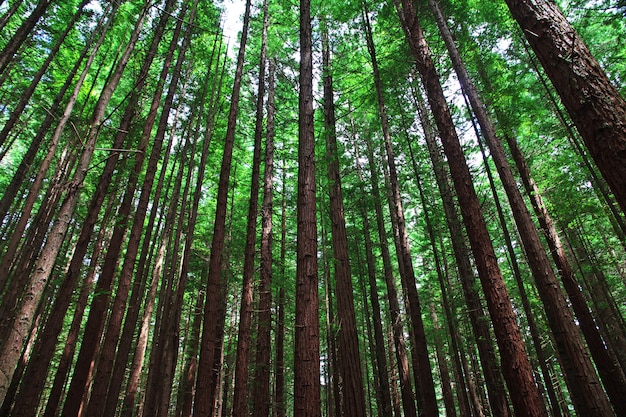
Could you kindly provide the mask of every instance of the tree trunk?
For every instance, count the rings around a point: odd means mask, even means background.
[[[44,61],[33,77],[29,85],[21,95],[18,102],[13,109],[9,118],[5,123],[0,133],[0,144],[4,143],[10,131],[14,127],[28,103],[41,79],[47,70],[50,64],[62,45],[65,39],[78,20],[82,15],[83,9],[90,0],[81,0],[76,12],[72,16],[68,22],[65,30],[61,33],[48,53]]]
[[[22,23],[15,33],[7,43],[0,54],[0,75],[4,72],[8,65],[19,48],[26,39],[34,27],[44,14],[49,6],[52,2],[52,0],[44,0],[38,2],[36,7],[26,19]],[[2,145],[2,141],[0,141],[0,146]]]
[[[597,411],[603,415],[610,413],[610,407],[600,385],[567,305],[564,295],[559,290],[559,286],[546,253],[541,244],[538,232],[533,223],[514,178],[502,145],[495,135],[495,130],[488,117],[486,111],[462,61],[451,34],[445,23],[445,19],[436,4],[431,0],[430,3],[449,51],[455,71],[480,125],[482,133],[488,145],[509,200],[516,222],[540,296],[546,308],[547,316],[560,352],[573,400],[579,410],[588,416]],[[544,209],[540,217],[540,222],[547,232],[548,241],[553,250],[553,256],[557,265],[561,271],[564,283],[586,336],[601,374],[606,377],[607,358],[597,328],[589,321],[590,315],[577,285],[572,285],[573,275],[558,241],[557,232],[546,223],[547,213]],[[615,384],[606,387],[613,400],[613,395]]]
[[[395,352],[396,356],[402,401],[403,410],[405,417],[417,417],[417,412],[413,393],[407,353],[404,336],[404,332],[395,281],[393,273],[389,248],[383,215],[379,185],[379,177],[371,144],[366,140],[367,151],[366,149],[370,173],[370,183],[374,200],[376,219],[380,243],[381,253],[383,260],[384,275],[386,284]]]
[[[296,304],[294,358],[294,417],[321,417],[320,400],[320,372],[318,298],[317,245],[314,137],[314,130],[312,44],[310,0],[300,0],[300,64],[298,174],[297,247],[296,289]]]
[[[553,84],[597,165],[613,192],[619,205],[626,213],[626,102],[611,83],[585,44],[554,3],[544,0],[531,1],[527,0],[505,0],[508,6]]]
[[[390,206],[392,221],[395,225],[396,237],[395,241],[400,273],[403,282],[403,286],[407,294],[415,345],[414,356],[417,367],[416,371],[419,376],[416,380],[417,401],[421,412],[428,416],[438,416],[438,408],[423,324],[419,299],[416,288],[414,271],[412,263],[401,198],[390,134],[384,101],[382,85],[378,68],[375,48],[372,37],[366,9],[365,18],[368,47],[371,59],[378,104],[379,115],[384,138],[384,143],[389,171],[391,189]]]
[[[436,141],[435,130],[427,114],[426,107],[418,91],[414,89],[413,93],[416,103],[435,177],[443,205],[446,223],[448,228],[467,310],[479,356],[480,362],[485,378],[485,383],[488,393],[490,407],[497,416],[510,416],[505,384],[498,364],[499,360],[492,343],[492,336],[488,324],[490,319],[485,312],[478,293],[475,274],[469,258],[469,251],[456,204],[454,200],[454,193],[449,183],[449,176],[444,167],[445,163],[439,146]]]
[[[267,119],[264,164],[265,162],[264,175],[263,198],[261,214],[262,218],[261,245],[260,249],[261,259],[260,263],[259,302],[257,348],[255,361],[256,365],[254,378],[253,401],[253,417],[269,417],[271,402],[270,390],[271,352],[271,310],[272,306],[271,292],[273,256],[272,258],[273,246],[272,230],[273,200],[274,148],[275,127],[274,123],[275,115],[275,62],[271,59],[269,61],[268,78]],[[264,13],[267,13],[267,0],[264,5]]]
[[[463,154],[443,92],[414,8],[411,0],[395,0],[396,7],[428,96],[429,103],[439,130],[447,157],[462,213],[491,315],[502,358],[503,373],[507,382],[516,414],[520,416],[545,416],[546,412],[533,376],[521,335],[510,300],[487,229],[478,198],[472,184],[471,175]]]
[[[242,285],[242,291],[237,343],[237,353],[235,369],[235,386],[233,400],[233,417],[246,417],[248,413],[248,374],[249,352],[251,337],[254,266],[256,247],[261,155],[261,151],[263,131],[263,107],[265,91],[265,80],[267,45],[267,35],[269,23],[268,0],[264,0],[263,7],[263,24],[260,57],[258,81],[258,89],[256,107],[253,158],[245,246]]]
[[[205,303],[203,328],[196,384],[197,397],[194,403],[194,416],[201,417],[211,417],[215,396],[216,388],[213,382],[215,374],[213,366],[222,335],[220,331],[218,308],[219,310],[222,279],[223,259],[226,213],[229,188],[229,182],[234,144],[245,53],[250,15],[251,1],[247,0],[246,4],[236,70],[231,100],[219,182],[214,226],[211,249],[207,287],[207,298]]]
[[[361,416],[366,414],[363,380],[354,306],[352,276],[348,251],[348,243],[344,213],[344,209],[335,122],[334,97],[327,23],[322,17],[322,52],[324,127],[328,182],[329,189],[331,229],[337,303],[339,346],[339,355],[341,359],[339,366],[342,380],[343,404],[343,414],[353,416]]]
[[[361,204],[361,214],[363,225],[363,234],[365,246],[368,279],[369,287],[369,297],[372,307],[374,335],[374,345],[375,353],[377,378],[378,384],[375,388],[379,415],[382,417],[392,417],[392,406],[387,362],[385,354],[385,337],[383,329],[383,322],[381,314],[381,308],[378,295],[376,265],[373,249],[373,244],[370,231],[370,226],[365,204]],[[355,162],[359,181],[364,185],[365,183],[361,171],[360,163],[357,158]],[[355,130],[354,123],[351,121],[354,136]],[[355,154],[357,149],[355,140]]]
[[[285,417],[286,413],[285,401],[284,364],[285,321],[285,310],[286,306],[285,299],[285,290],[282,285],[279,290],[277,305],[276,341],[274,391],[274,402],[276,406],[275,417]],[[280,257],[279,265],[281,282],[285,282],[286,240],[286,235],[287,231],[286,226],[287,215],[286,188],[286,173],[285,160],[283,159],[282,173],[281,178],[282,189],[281,214],[281,234]]]

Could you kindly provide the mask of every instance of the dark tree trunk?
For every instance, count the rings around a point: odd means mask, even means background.
[[[379,112],[384,139],[384,143],[389,171],[391,191],[390,200],[390,208],[392,220],[395,226],[396,236],[395,240],[400,272],[405,290],[407,294],[415,345],[414,356],[417,367],[416,372],[419,377],[416,380],[417,399],[420,412],[428,416],[438,416],[437,402],[423,324],[419,299],[416,288],[414,271],[412,263],[401,198],[390,134],[384,101],[382,85],[378,68],[375,47],[373,41],[366,12],[365,18],[368,48],[371,58]]]
[[[277,304],[276,343],[275,362],[274,401],[276,408],[275,417],[285,417],[286,413],[285,399],[284,362],[285,322],[285,310],[286,306],[285,297],[285,290],[282,285],[279,290],[279,294]],[[281,282],[284,282],[285,276],[286,244],[286,235],[287,231],[286,224],[287,219],[286,182],[286,173],[285,160],[283,159],[282,173],[281,178],[282,187],[281,216],[281,229],[280,260],[279,265]]]
[[[261,244],[260,251],[261,259],[260,263],[259,302],[257,348],[255,361],[256,365],[254,378],[255,382],[253,393],[253,417],[269,417],[271,402],[270,390],[271,352],[271,286],[273,275],[272,269],[273,261],[272,253],[273,249],[272,225],[273,209],[273,180],[274,170],[275,104],[275,66],[274,61],[270,59],[268,65],[268,82],[267,119],[264,164],[265,162],[262,211]],[[264,13],[266,13],[268,5],[266,0],[264,7]]]
[[[269,23],[268,0],[264,0],[263,13],[263,22],[256,107],[253,158],[250,189],[249,206],[247,217],[246,242],[245,243],[241,301],[237,343],[237,354],[235,368],[235,381],[232,417],[246,417],[248,413],[248,373],[249,353],[252,329],[252,316],[254,261],[256,250],[261,156],[261,152],[263,132],[263,107],[265,91],[265,81],[267,46],[267,35]]]
[[[584,336],[607,393],[615,410],[626,409],[626,378],[619,364],[612,360],[615,356],[611,344],[605,344],[583,294],[568,260],[554,224],[548,212],[541,195],[532,177],[528,166],[515,139],[507,136],[507,141],[526,191],[530,197],[531,203],[541,225],[553,259],[556,265]],[[580,371],[580,364],[575,368]],[[574,402],[577,401],[574,393]],[[594,372],[591,367],[589,372]],[[589,405],[589,400],[584,402]],[[601,392],[596,394],[601,396]]]
[[[33,77],[29,85],[26,89],[20,96],[18,103],[13,108],[11,114],[0,132],[0,144],[4,143],[11,130],[16,124],[27,105],[41,79],[46,72],[50,64],[61,47],[65,39],[76,23],[82,15],[83,9],[90,0],[82,0],[77,9],[68,22],[65,30],[59,35],[42,64]]]
[[[232,93],[225,141],[216,202],[216,209],[207,282],[207,298],[205,302],[203,328],[196,384],[196,399],[194,403],[194,415],[198,417],[207,417],[211,416],[215,399],[216,387],[214,383],[215,371],[213,367],[224,331],[220,331],[219,318],[220,295],[223,294],[222,288],[223,255],[224,249],[226,214],[232,158],[233,152],[245,53],[250,15],[251,1],[247,0],[245,8],[244,20],[237,61],[237,65]]]
[[[597,165],[613,192],[619,205],[626,213],[626,102],[611,83],[583,41],[563,15],[556,4],[545,0],[532,1],[526,0],[506,0],[507,4],[513,16],[520,25],[526,37],[553,84]]]
[[[366,416],[365,400],[361,364],[354,306],[352,276],[348,251],[348,243],[344,213],[344,209],[335,122],[336,122],[333,86],[330,57],[331,53],[329,45],[327,22],[323,18],[322,29],[323,103],[327,169],[330,204],[330,213],[337,305],[339,344],[339,355],[341,359],[339,366],[342,382],[343,415],[358,416]]]
[[[84,141],[83,149],[75,172],[71,181],[68,185],[64,200],[58,212],[56,220],[49,233],[48,238],[35,265],[33,274],[29,278],[29,288],[20,309],[20,319],[12,329],[11,335],[6,339],[13,342],[6,343],[0,360],[1,375],[0,388],[8,385],[14,368],[17,363],[21,349],[14,350],[14,346],[20,346],[29,332],[35,312],[52,271],[56,258],[60,250],[73,215],[84,180],[87,174],[100,129],[104,119],[107,106],[117,86],[136,43],[148,8],[144,7],[122,56],[108,82],[103,89],[93,112],[89,125],[89,131]],[[0,399],[4,398],[4,390],[0,389]],[[3,378],[7,378],[6,384]]]
[[[404,331],[398,298],[392,266],[384,220],[379,185],[379,177],[372,147],[373,146],[366,140],[367,151],[366,149],[370,173],[370,182],[375,208],[377,225],[383,262],[384,274],[387,290],[388,299],[392,331],[395,350],[403,409],[404,415],[408,417],[417,417],[417,413],[409,369],[409,361],[404,336]]]
[[[294,371],[294,417],[321,417],[320,398],[320,371],[318,299],[317,245],[314,137],[313,80],[312,38],[310,0],[300,0],[300,63],[298,173],[297,245],[296,296]]]
[[[392,417],[392,407],[388,369],[385,351],[385,337],[383,329],[383,323],[380,303],[378,295],[376,264],[373,249],[373,243],[371,237],[369,220],[365,204],[361,204],[361,214],[363,225],[363,235],[365,243],[365,248],[369,289],[369,297],[372,307],[374,335],[374,343],[377,377],[378,385],[375,387],[379,413],[381,417]],[[359,180],[361,183],[365,184],[361,171],[360,163],[356,159],[355,163]],[[354,134],[354,122],[351,122]],[[355,154],[357,148],[355,140]]]
[[[596,412],[603,416],[610,412],[610,407],[598,380],[567,305],[564,295],[559,290],[559,286],[546,253],[541,244],[539,234],[533,223],[514,178],[502,145],[495,135],[495,130],[488,117],[486,111],[462,61],[451,34],[445,23],[443,15],[435,2],[431,0],[430,3],[445,41],[462,88],[480,125],[481,131],[488,145],[509,200],[516,223],[528,258],[530,268],[537,283],[539,294],[546,308],[546,312],[564,365],[565,374],[576,408],[585,415],[591,415]],[[555,229],[548,224],[549,219],[545,210],[540,213],[540,222],[546,233],[555,261],[561,272],[563,280],[597,364],[602,375],[608,378],[606,370],[608,359],[598,331],[594,324],[581,293],[574,280],[573,274],[558,240]],[[606,387],[611,399],[615,398],[615,388],[620,386],[612,383]],[[626,398],[626,395],[620,394],[616,397]],[[535,199],[540,198],[539,194],[533,194]]]
[[[410,0],[396,0],[396,7],[428,96],[429,103],[439,130],[457,193],[459,203],[491,315],[501,352],[503,373],[508,385],[515,411],[520,416],[545,416],[546,412],[536,385],[507,289],[505,285],[487,229],[478,198],[472,184],[472,179],[459,142],[450,113],[444,98],[443,91],[413,5]]]
[[[469,251],[456,204],[454,200],[454,193],[449,183],[449,176],[445,169],[445,164],[440,147],[436,141],[435,132],[431,122],[427,115],[426,107],[419,93],[414,90],[414,96],[424,132],[425,139],[435,175],[435,177],[443,205],[446,223],[450,233],[450,237],[469,318],[477,347],[481,366],[485,377],[485,382],[491,408],[497,416],[510,416],[505,384],[498,364],[499,360],[492,343],[492,335],[488,326],[489,318],[485,312],[478,292],[475,274],[469,258]]]

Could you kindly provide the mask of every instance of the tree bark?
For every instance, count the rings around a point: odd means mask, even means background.
[[[197,397],[194,403],[194,416],[201,417],[209,417],[212,413],[216,389],[214,382],[215,371],[213,366],[222,336],[219,324],[219,310],[222,279],[226,215],[229,187],[229,182],[234,144],[245,53],[250,15],[251,1],[247,0],[246,4],[234,83],[231,98],[227,129],[222,159],[216,204],[216,210],[211,249],[207,287],[207,298],[205,303],[203,328],[196,384]]]
[[[296,302],[294,360],[294,417],[321,417],[320,398],[320,372],[318,296],[317,245],[314,132],[312,34],[310,0],[300,0],[300,63],[299,120],[297,233]]]
[[[15,33],[7,43],[0,54],[0,75],[4,72],[15,54],[37,23],[45,13],[48,7],[52,2],[52,0],[44,0],[38,2],[36,7],[26,19],[22,23]],[[0,146],[3,144],[0,140]]]
[[[322,52],[324,131],[326,150],[327,171],[330,203],[330,216],[337,305],[339,345],[339,355],[341,359],[338,370],[341,374],[343,399],[343,414],[353,416],[359,416],[366,415],[365,400],[354,305],[352,276],[348,251],[348,246],[338,153],[334,97],[327,22],[322,18]]]
[[[273,199],[274,185],[273,187],[274,164],[275,110],[275,65],[274,60],[270,59],[268,65],[268,85],[266,138],[265,142],[263,199],[261,212],[262,220],[261,243],[260,251],[261,257],[260,265],[259,302],[257,348],[255,361],[256,365],[254,378],[255,382],[253,393],[253,417],[269,417],[271,404],[270,387],[271,357],[271,300],[271,286],[273,275],[272,269],[273,261],[273,239],[272,235]],[[267,0],[264,5],[264,14],[268,6]]]
[[[372,190],[372,194],[374,201],[381,253],[383,260],[384,275],[386,283],[392,330],[400,387],[403,410],[406,417],[417,417],[417,411],[413,394],[408,358],[404,336],[404,331],[398,298],[392,266],[384,220],[379,185],[379,177],[371,144],[366,140],[366,150],[370,173],[370,183]]]
[[[626,213],[626,102],[609,80],[583,41],[561,12],[556,4],[545,0],[505,0],[508,6],[557,91],[597,165],[613,192],[620,207]]]
[[[508,385],[515,411],[520,416],[545,416],[546,412],[536,385],[521,335],[502,274],[497,263],[494,249],[489,236],[478,198],[472,184],[471,175],[463,154],[445,98],[426,42],[411,0],[395,0],[396,8],[427,93],[430,106],[440,133],[458,198],[461,210],[492,319],[502,358],[503,373]]]
[[[78,197],[88,170],[98,136],[105,114],[106,108],[121,78],[122,74],[137,41],[141,27],[148,8],[144,7],[129,41],[112,77],[104,88],[93,112],[89,126],[89,132],[84,142],[84,147],[76,170],[71,181],[67,186],[66,195],[57,215],[57,219],[49,233],[48,238],[29,281],[31,283],[22,303],[18,321],[12,329],[8,340],[13,342],[5,343],[0,363],[2,380],[0,378],[0,399],[4,399],[4,388],[10,379],[21,350],[15,348],[22,344],[31,327],[35,312],[52,271],[53,266],[72,218],[73,211],[78,201]]]
[[[242,291],[238,332],[235,371],[235,382],[232,417],[246,417],[248,413],[248,374],[249,352],[251,338],[254,264],[256,249],[261,156],[263,129],[263,107],[265,91],[265,81],[267,46],[267,35],[269,23],[268,0],[264,0],[263,7],[263,22],[256,107],[253,156],[247,224],[242,283]]]

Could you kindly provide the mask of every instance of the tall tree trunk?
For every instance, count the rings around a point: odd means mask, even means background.
[[[317,244],[314,137],[313,78],[313,60],[310,0],[300,0],[300,21],[299,124],[298,167],[297,252],[296,285],[296,304],[294,358],[294,417],[321,417],[320,400],[320,371],[318,297]]]
[[[221,71],[219,71],[221,54],[223,45],[221,35],[216,35],[206,79],[208,81],[216,45],[219,41],[217,57],[208,113],[204,132],[202,152],[197,174],[192,207],[189,216],[188,226],[181,269],[181,276],[188,275],[192,253],[192,246],[200,202],[203,192],[202,188],[213,131],[219,101],[224,73],[226,58],[224,58]],[[206,290],[202,290],[198,298],[198,310],[193,319],[192,332],[188,349],[188,362],[185,367],[184,380],[181,384],[181,392],[183,397],[178,408],[180,417],[191,415],[194,395],[194,384],[198,362],[197,358],[200,340],[200,334],[202,323],[202,313],[204,300],[206,296]],[[204,111],[199,111],[201,116]]]
[[[115,153],[108,159],[96,192],[89,209],[87,218],[83,224],[77,243],[77,248],[73,255],[68,271],[61,287],[58,291],[50,317],[63,317],[69,306],[74,288],[79,277],[79,273],[93,229],[99,218],[99,212],[107,192],[116,164],[119,155]],[[58,321],[54,319],[47,324],[41,335],[43,342],[36,348],[37,360],[30,363],[27,372],[30,392],[36,392],[35,386],[43,387],[45,372],[41,371],[48,367],[54,351],[54,344],[49,340],[56,340],[61,330],[62,320]],[[148,53],[135,87],[135,94],[130,98],[128,106],[112,148],[117,149],[121,148],[136,110],[138,99],[154,54]],[[156,32],[152,44],[152,53],[156,50],[167,19],[163,19]],[[34,414],[34,409],[24,409],[24,415],[30,415]],[[33,408],[36,404],[31,399],[26,402]]]
[[[370,184],[374,201],[379,240],[383,262],[384,274],[387,290],[393,338],[395,350],[403,409],[404,415],[408,417],[417,417],[417,411],[412,389],[411,377],[409,371],[409,361],[404,336],[404,331],[398,298],[392,266],[384,220],[379,185],[379,177],[371,144],[366,140],[366,154],[368,161],[370,173]]]
[[[259,302],[257,348],[255,362],[256,366],[254,375],[253,404],[253,417],[269,417],[271,402],[270,390],[271,338],[271,329],[272,325],[271,318],[271,286],[273,275],[272,269],[273,261],[273,239],[272,235],[273,197],[274,188],[273,184],[274,166],[275,108],[275,65],[274,60],[270,59],[268,65],[268,86],[266,136],[265,142],[263,199],[261,212],[262,220],[260,254],[261,258],[260,263]],[[266,1],[263,7],[266,14],[268,5]]]
[[[429,48],[425,40],[411,0],[395,0],[396,7],[428,96],[429,103],[434,116],[444,146],[465,224],[481,281],[491,315],[502,358],[503,373],[508,385],[515,411],[520,416],[545,416],[546,412],[536,385],[521,335],[511,303],[487,229],[478,198],[472,184],[471,175],[463,154],[435,67],[432,61]]]
[[[341,180],[335,121],[334,96],[327,23],[323,17],[322,22],[322,52],[324,127],[330,206],[331,229],[339,329],[339,355],[341,359],[339,366],[342,380],[343,406],[343,414],[354,416],[366,415],[365,400],[354,305],[352,278],[348,248]]]
[[[285,299],[285,287],[280,285],[277,306],[276,342],[274,390],[274,402],[276,406],[275,417],[285,417],[286,413],[285,401],[284,362],[285,322],[285,310],[286,306]],[[281,206],[281,229],[280,260],[279,265],[281,282],[285,283],[286,239],[287,230],[286,225],[287,218],[286,183],[286,173],[285,160],[283,160],[281,180],[282,188],[281,193],[282,197]]]
[[[0,221],[4,221],[11,204],[14,203],[16,198],[25,178],[32,166],[39,149],[55,119],[58,110],[62,104],[63,98],[72,84],[75,76],[88,53],[91,49],[94,57],[98,48],[92,47],[99,43],[98,39],[103,38],[103,34],[111,21],[103,16],[98,22],[91,36],[86,42],[84,46],[70,71],[69,71],[64,83],[57,93],[44,119],[36,133],[13,176],[10,183],[6,188],[0,200]],[[0,276],[0,290],[4,287],[2,280],[4,277]],[[115,14],[114,9],[109,8],[108,12],[113,15]],[[82,83],[77,82],[75,89],[79,89],[78,84],[82,87]],[[86,65],[87,69],[83,70],[86,74],[90,65]]]
[[[378,105],[379,115],[384,138],[384,143],[389,171],[391,189],[390,202],[390,208],[392,220],[395,225],[396,237],[395,241],[400,273],[403,282],[403,286],[407,294],[415,345],[414,356],[417,367],[416,371],[419,376],[416,380],[417,399],[421,414],[428,416],[438,416],[438,409],[434,385],[421,313],[420,304],[415,282],[415,275],[410,253],[408,235],[406,228],[395,163],[383,94],[382,85],[378,68],[375,48],[373,43],[367,10],[365,10],[364,17],[367,35],[368,48],[371,58]]]
[[[377,378],[378,384],[375,388],[378,405],[378,411],[381,417],[392,417],[392,405],[387,362],[385,354],[385,337],[383,329],[383,321],[381,315],[381,308],[378,295],[376,265],[373,249],[373,244],[370,231],[370,224],[366,209],[365,204],[360,204],[363,226],[363,235],[365,243],[365,247],[369,290],[369,299],[372,305],[372,317],[374,332],[374,345],[375,353]],[[361,183],[365,184],[361,171],[361,167],[357,157],[355,161],[358,179]],[[351,118],[352,135],[355,136],[355,126]],[[354,146],[355,150],[355,155],[357,149],[355,140]]]
[[[610,343],[606,344],[599,332],[598,326],[589,308],[569,262],[555,226],[547,210],[537,186],[532,177],[528,166],[516,140],[512,137],[507,136],[507,141],[524,185],[543,231],[553,259],[559,272],[580,326],[605,388],[615,410],[620,410],[626,408],[626,381],[623,369],[614,361],[615,353]]]
[[[235,386],[233,400],[233,417],[244,417],[248,415],[248,374],[249,352],[251,337],[253,291],[254,261],[256,250],[261,155],[261,151],[263,132],[263,107],[265,91],[265,81],[267,46],[267,35],[269,23],[268,0],[264,0],[263,7],[263,23],[258,80],[258,88],[256,108],[253,157],[251,181],[244,256],[242,291],[237,343],[237,353],[235,369]]]
[[[0,282],[7,282],[12,266],[16,263],[15,255],[33,210],[49,169],[53,161],[64,130],[71,116],[79,94],[85,80],[98,51],[103,43],[106,33],[115,15],[117,8],[112,8],[110,16],[102,29],[99,37],[92,47],[92,50],[78,79],[71,95],[60,118],[49,142],[48,151],[41,163],[22,207],[19,219],[14,229],[0,264]],[[3,310],[11,298],[5,293],[2,306]],[[49,200],[44,199],[44,208],[47,204],[49,211],[54,207]],[[21,284],[17,277],[13,277],[13,282]],[[4,311],[0,316],[8,317],[11,316]],[[53,181],[54,186],[60,187],[60,183]],[[42,132],[42,136],[38,138],[41,142],[45,133]],[[45,226],[38,222],[37,227]],[[6,204],[2,207],[8,208],[8,200]],[[8,338],[0,337],[7,340]]]
[[[535,350],[537,360],[541,369],[544,379],[553,415],[556,417],[560,416],[560,409],[547,366],[546,359],[543,346],[526,291],[523,279],[513,246],[512,238],[509,232],[504,211],[500,203],[491,169],[487,160],[487,156],[483,144],[476,126],[472,118],[476,134],[485,169],[489,182],[491,192],[498,216],[503,236],[509,255],[509,259],[517,285],[521,301],[524,311]]]
[[[439,146],[436,141],[435,130],[427,114],[426,107],[419,92],[414,88],[413,93],[432,165],[444,209],[445,219],[449,232],[467,310],[478,351],[480,362],[485,378],[485,384],[488,392],[489,404],[494,413],[499,416],[509,416],[510,412],[506,392],[505,384],[498,364],[499,360],[492,343],[492,337],[488,324],[490,319],[485,312],[478,293],[475,274],[469,258],[469,251],[456,204],[454,200],[454,193],[449,183],[449,176],[444,167],[445,163]],[[466,374],[469,382],[470,376]]]
[[[612,84],[583,41],[558,8],[557,4],[544,0],[533,1],[525,0],[505,0],[508,6],[553,84],[597,165],[613,192],[619,205],[626,213],[626,102]]]
[[[18,102],[14,107],[9,118],[5,123],[0,133],[0,144],[4,143],[10,131],[14,127],[28,103],[41,79],[47,70],[52,61],[61,47],[65,39],[83,13],[83,9],[90,0],[81,0],[76,12],[72,16],[68,22],[64,31],[59,35],[42,64],[33,77],[29,85],[21,95]]]
[[[226,214],[229,186],[229,182],[234,144],[245,53],[250,15],[251,0],[247,0],[246,4],[236,70],[231,100],[225,141],[216,202],[216,210],[211,249],[207,287],[207,298],[205,303],[203,328],[196,384],[197,397],[194,403],[194,415],[198,417],[211,417],[215,396],[216,388],[212,382],[215,374],[213,366],[222,336],[219,324],[219,310],[222,279],[223,259]]]

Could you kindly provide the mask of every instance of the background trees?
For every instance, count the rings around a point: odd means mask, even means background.
[[[187,0],[93,2],[87,1],[0,1],[0,256],[0,393],[3,415],[247,415],[428,415],[609,415],[622,409],[626,335],[626,224],[619,172],[625,132],[618,111],[626,75],[623,8],[613,2],[562,1],[532,27],[527,24],[539,14],[521,1],[499,2],[430,2],[434,16],[425,1],[371,2],[247,2],[240,35],[225,31],[222,4]],[[553,69],[575,71],[576,83],[564,85]],[[542,41],[562,48],[549,57]],[[589,385],[596,391],[585,400]]]

